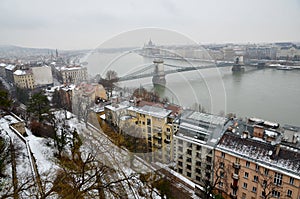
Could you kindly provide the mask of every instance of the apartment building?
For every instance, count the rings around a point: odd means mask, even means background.
[[[181,110],[178,106],[167,104],[169,105],[164,105],[159,103],[145,102],[144,101],[137,104],[123,103],[114,103],[105,107],[105,114],[106,120],[113,125],[119,127],[120,131],[124,130],[127,126],[133,126],[139,129],[139,133],[138,137],[146,139],[148,146],[148,154],[146,154],[146,159],[151,162],[154,161],[165,163],[170,163],[173,159],[173,149],[172,145],[173,131],[173,121],[176,114]]]
[[[59,72],[61,76],[62,82],[64,84],[77,84],[79,83],[87,80],[87,68],[82,66],[66,66],[62,67],[56,67],[56,68]]]
[[[5,75],[6,79],[9,83],[13,83],[14,81],[14,72],[19,68],[15,65],[12,65],[10,64],[6,66],[5,69]]]
[[[35,87],[34,79],[33,74],[31,69],[26,69],[28,70],[16,70],[13,74],[14,82],[17,87],[27,89],[34,89]]]
[[[174,121],[174,128],[176,129],[174,135],[174,154],[176,166],[175,168],[177,172],[181,174],[196,183],[203,186],[209,182],[212,182],[213,178],[214,149],[223,133],[227,127],[229,125],[230,121],[223,117],[213,115],[204,113],[186,110]]]
[[[283,144],[282,140],[286,136],[283,130],[278,124],[256,119],[250,118],[247,123],[240,121],[236,121],[234,125],[228,128],[228,131],[223,135],[216,148],[215,153],[215,166],[221,168],[218,173],[214,173],[216,181],[218,180],[216,188],[226,197],[235,198],[251,199],[260,198],[300,198],[300,149],[297,142],[291,143],[287,137]]]

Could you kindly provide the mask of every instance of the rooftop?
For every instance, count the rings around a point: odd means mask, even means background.
[[[21,75],[23,75],[30,74],[28,70],[17,70],[12,74],[20,76]]]
[[[161,118],[165,118],[171,114],[172,112],[171,110],[167,110],[167,109],[155,106],[144,105],[143,107],[131,107],[127,109],[130,110],[137,112],[141,114],[145,114],[150,115],[154,117]]]
[[[62,71],[77,70],[84,69],[85,67],[78,65],[76,66],[70,66],[56,67],[57,70]]]
[[[185,110],[179,118],[179,130],[176,134],[177,137],[179,137],[187,139],[194,142],[203,143],[210,146],[215,146],[221,137],[227,127],[227,126],[231,124],[231,122],[227,122],[228,120],[226,118],[214,115],[198,112],[187,110]]]
[[[11,70],[11,71],[15,69],[16,66],[14,65],[7,65],[5,68],[5,69],[10,70]]]
[[[295,177],[300,179],[300,150],[290,147],[282,145],[277,145],[272,142],[265,142],[262,140],[251,138],[244,138],[240,135],[230,132],[226,132],[221,139],[217,146],[217,149],[224,151],[235,156],[241,157],[245,159],[251,160],[265,166],[265,167],[269,167],[273,170],[277,170],[281,172],[286,172]]]

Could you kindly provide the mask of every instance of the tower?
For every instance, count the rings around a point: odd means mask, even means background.
[[[153,63],[155,64],[154,74],[152,80],[153,84],[156,85],[165,85],[166,83],[164,68],[163,60],[161,59],[154,59]]]

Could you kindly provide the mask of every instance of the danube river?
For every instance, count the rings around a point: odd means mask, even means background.
[[[272,69],[250,70],[240,74],[232,74],[230,67],[218,69],[205,69],[175,74],[170,74],[166,76],[167,83],[165,87],[155,88],[163,97],[168,97],[169,101],[179,104],[184,107],[194,108],[201,104],[207,112],[218,114],[222,112],[227,113],[234,113],[239,117],[255,117],[284,124],[288,124],[300,126],[300,70],[287,71]],[[117,71],[118,75],[122,76],[152,63],[152,59],[143,57],[139,55],[132,53],[121,56],[115,53],[93,53],[86,59],[89,74],[94,76],[98,74],[104,75],[107,70],[113,70]],[[146,78],[118,83],[122,87],[138,87],[142,86],[148,89],[154,89],[151,78]],[[165,60],[165,63],[176,65],[190,66],[192,65],[197,66],[201,63],[193,62],[194,63],[170,60]]]

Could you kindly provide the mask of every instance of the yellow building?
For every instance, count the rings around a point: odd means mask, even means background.
[[[16,70],[13,74],[14,78],[14,82],[17,87],[21,88],[30,89],[34,89],[35,87],[33,74],[31,69],[27,69],[29,70]]]
[[[171,116],[172,111],[164,108],[146,105],[142,107],[128,107],[128,115],[136,118],[135,125],[139,126],[143,134],[143,137],[147,138],[148,147],[149,155],[148,157],[149,161],[160,161],[164,163],[167,163],[173,160],[173,151],[171,146],[171,142],[173,135],[172,125],[173,119],[169,116]]]
[[[257,124],[253,125],[237,125],[224,134],[217,146],[215,152],[215,165],[222,169],[215,173],[214,181],[218,180],[216,188],[226,196],[232,198],[252,199],[259,198],[300,198],[300,149],[295,145],[281,142],[282,134],[271,128],[267,128],[262,122],[259,129]]]
[[[173,160],[173,151],[172,146],[173,130],[172,125],[174,117],[172,113],[175,111],[167,109],[162,106],[153,104],[153,105],[134,106],[121,104],[114,104],[112,105],[105,106],[105,113],[106,121],[115,126],[119,127],[121,130],[125,128],[125,126],[133,126],[139,129],[139,133],[138,137],[146,139],[147,144],[148,152],[147,154],[143,154],[149,162],[156,161],[166,163],[168,163]]]

